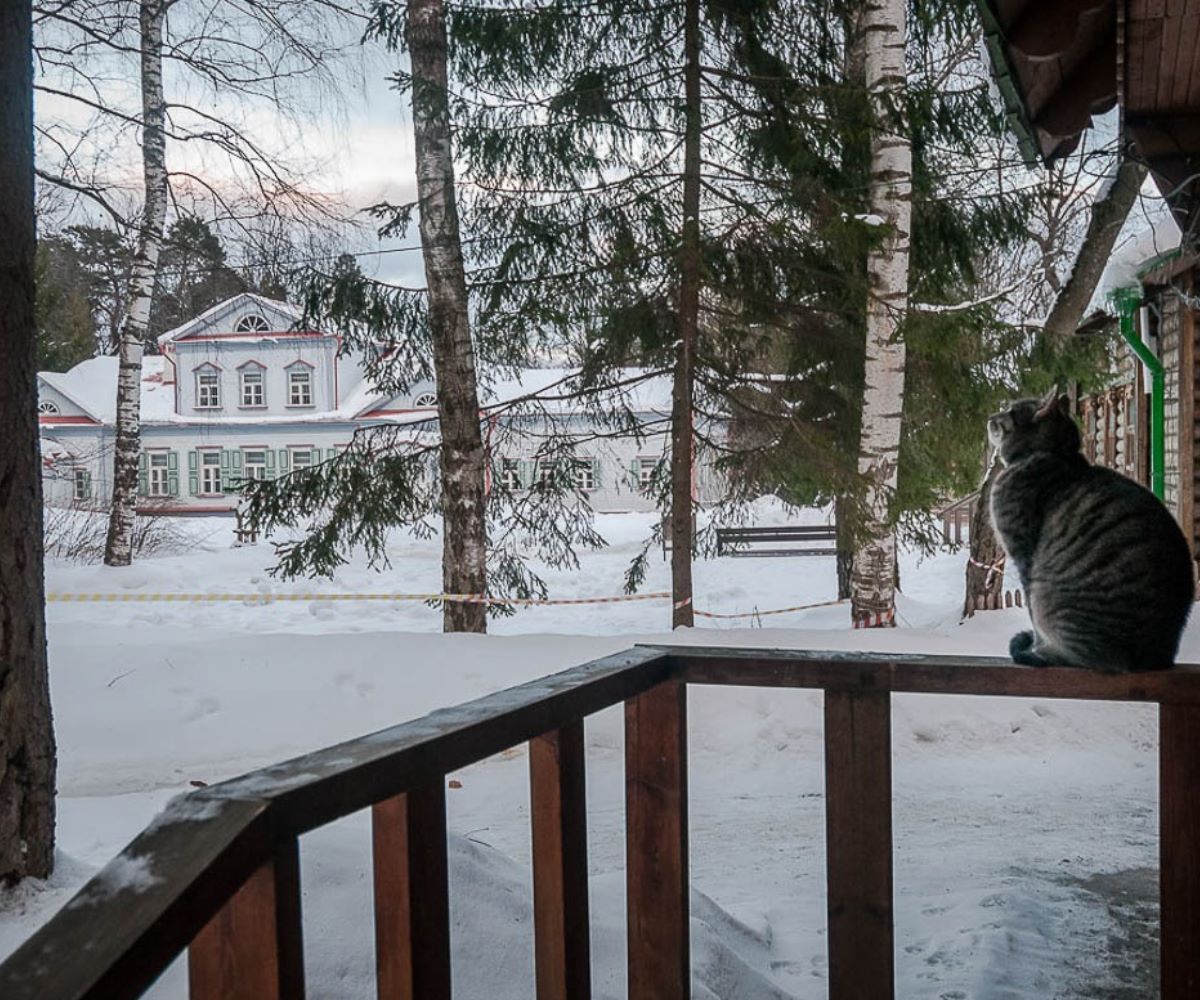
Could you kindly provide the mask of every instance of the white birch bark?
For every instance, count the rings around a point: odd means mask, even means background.
[[[434,358],[441,443],[440,460],[443,519],[443,588],[446,593],[482,594],[486,592],[486,518],[484,481],[485,459],[480,422],[476,370],[469,323],[468,300],[457,208],[447,93],[447,40],[443,0],[408,0],[407,41],[413,74],[412,101],[420,229],[428,295],[428,311]],[[443,611],[444,632],[486,632],[485,604],[446,602]]]
[[[905,349],[901,328],[908,306],[908,277],[912,203],[912,154],[902,107],[906,96],[905,44],[907,31],[905,0],[868,0],[863,17],[865,79],[877,123],[872,142],[870,212],[884,220],[883,241],[868,255],[868,296],[864,392],[858,468],[866,483],[864,531],[855,555],[851,611],[854,625],[871,627],[894,625],[896,540],[889,507],[896,488],[904,393]]]
[[[131,270],[129,305],[120,336],[112,499],[104,562],[111,566],[128,566],[132,559],[132,538],[136,510],[140,443],[140,391],[143,352],[165,223],[168,194],[168,181],[165,159],[165,108],[162,53],[164,24],[168,0],[142,0],[139,7],[143,129],[142,144],[145,203],[136,255]]]

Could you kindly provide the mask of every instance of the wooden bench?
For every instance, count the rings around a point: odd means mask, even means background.
[[[835,525],[816,525],[810,526],[737,527],[717,529],[717,554],[743,557],[758,556],[776,557],[795,556],[827,556],[836,554],[837,529]],[[780,542],[802,543],[801,546],[779,547]],[[759,547],[773,544],[777,547]],[[819,543],[826,543],[818,547],[812,547]]]

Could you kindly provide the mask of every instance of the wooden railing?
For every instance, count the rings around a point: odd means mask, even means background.
[[[537,1000],[587,1000],[590,994],[583,718],[604,708],[625,702],[629,1000],[683,1000],[690,995],[686,693],[689,683],[824,689],[829,993],[831,1000],[887,1000],[894,996],[890,697],[895,692],[1146,701],[1160,703],[1161,963],[1163,1000],[1200,998],[1200,669],[1113,676],[1063,668],[1029,669],[997,659],[682,647],[640,647],[195,792],[169,808],[0,967],[0,996],[7,1000],[114,1000],[140,995],[184,948],[188,949],[189,985],[193,1000],[300,998],[304,993],[298,853],[299,835],[356,811],[372,808],[378,996],[387,1000],[450,1000],[445,774],[529,740]]]

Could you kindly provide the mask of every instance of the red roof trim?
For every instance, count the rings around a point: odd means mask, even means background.
[[[39,424],[60,425],[68,425],[72,424],[98,426],[100,425],[100,421],[88,416],[82,415],[49,415],[41,414],[39,417]]]

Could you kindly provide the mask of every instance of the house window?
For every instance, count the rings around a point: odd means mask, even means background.
[[[249,314],[239,319],[234,328],[236,333],[250,333],[269,332],[270,327],[265,318],[258,314]]]
[[[265,372],[257,366],[250,366],[241,371],[241,406],[245,408],[265,407]]]
[[[44,401],[39,403],[38,408],[38,413],[46,415],[55,415],[59,414],[59,407],[54,403],[50,401]]]
[[[537,480],[540,485],[547,486],[553,485],[556,473],[557,461],[553,459],[546,459],[537,461]]]
[[[220,397],[220,384],[218,371],[210,369],[198,371],[196,376],[197,396],[197,408],[208,409],[220,408],[221,404]]]
[[[425,408],[436,407],[437,403],[437,399],[436,394],[429,392],[418,395],[414,400],[414,407],[419,408]]]
[[[641,458],[638,462],[638,483],[640,488],[645,489],[649,487],[652,483],[655,471],[660,461],[654,458]]]
[[[252,449],[243,451],[244,480],[266,480],[267,462],[266,457],[267,453],[265,449]]]
[[[200,455],[201,487],[200,492],[204,495],[222,495],[221,460],[221,455],[219,451],[201,451]]]
[[[168,456],[166,452],[148,452],[148,485],[149,495],[155,497],[170,496],[168,468]]]
[[[591,459],[575,459],[573,467],[574,486],[579,491],[591,491],[596,489],[595,466]]]
[[[311,371],[298,369],[288,372],[289,398],[289,406],[313,406],[312,393],[312,375]]]
[[[309,448],[296,448],[289,449],[290,453],[291,465],[294,470],[311,467],[314,463],[314,458],[313,449]]]
[[[505,458],[502,462],[499,479],[501,487],[508,491],[515,491],[520,490],[522,486],[518,460]]]
[[[73,496],[76,501],[81,501],[90,499],[92,495],[91,482],[91,475],[89,470],[81,468],[75,468],[73,471]]]

